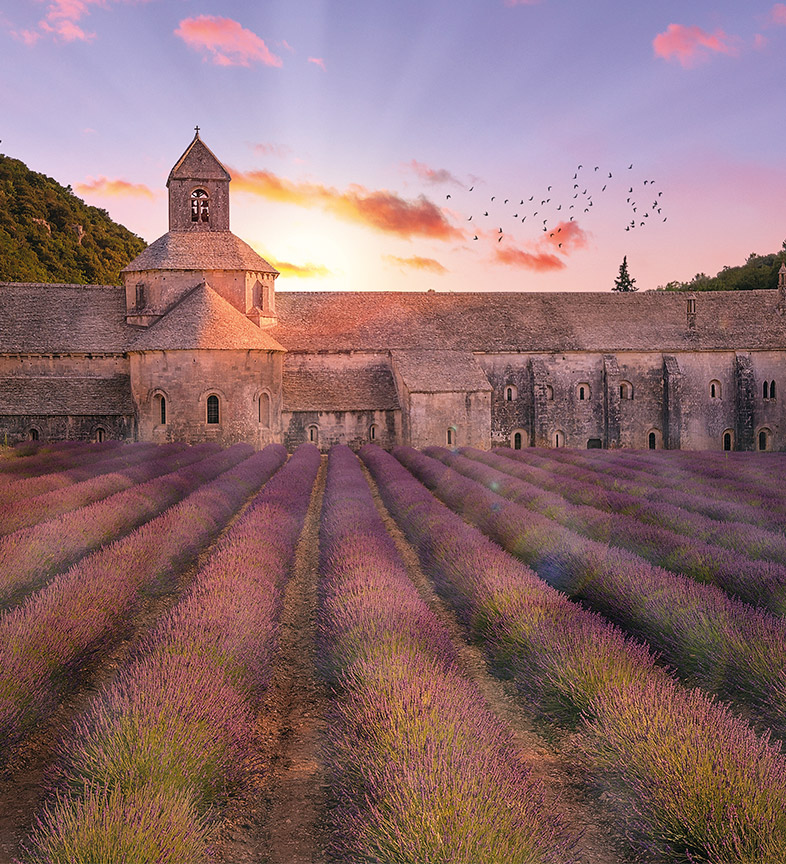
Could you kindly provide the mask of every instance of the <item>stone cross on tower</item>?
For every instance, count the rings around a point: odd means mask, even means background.
[[[169,231],[204,232],[229,231],[229,183],[232,178],[221,163],[199,137],[199,127],[196,125],[194,139],[172,169],[167,182],[169,193]]]

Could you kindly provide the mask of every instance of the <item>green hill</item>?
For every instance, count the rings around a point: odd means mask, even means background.
[[[63,187],[50,177],[30,170],[23,162],[0,154],[0,281],[90,284],[120,284],[119,271],[147,245],[144,241],[124,227],[112,221],[105,210],[87,205],[72,193],[70,187]]]
[[[734,290],[776,289],[778,285],[778,273],[782,264],[786,261],[786,241],[784,241],[781,252],[762,255],[751,253],[743,265],[725,267],[713,277],[700,273],[687,282],[671,282],[664,286],[660,286],[658,290],[679,291]]]

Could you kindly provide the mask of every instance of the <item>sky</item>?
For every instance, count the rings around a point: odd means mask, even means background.
[[[202,139],[231,173],[231,229],[281,271],[276,290],[611,291],[624,257],[640,291],[740,264],[750,255],[779,251],[786,235],[784,199],[786,190],[786,4],[762,0],[661,0],[656,4],[608,0],[119,0],[0,0],[0,150],[72,189],[150,243],[168,230],[166,178],[199,126]]]

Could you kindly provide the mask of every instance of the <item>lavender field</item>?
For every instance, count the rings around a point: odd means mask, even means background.
[[[279,444],[265,448],[68,442],[0,451],[0,861],[49,864],[408,862],[415,864],[783,864],[786,854],[786,461],[781,454],[539,450],[410,449],[334,448],[327,457],[308,444],[289,456]]]

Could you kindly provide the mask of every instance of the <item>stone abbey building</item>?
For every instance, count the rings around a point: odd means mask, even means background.
[[[786,267],[781,269],[779,291],[680,293],[311,292],[275,291],[276,270],[229,230],[229,173],[197,135],[169,174],[169,230],[122,270],[123,285],[0,284],[0,442],[62,439],[249,442],[258,447],[277,440],[291,449],[307,439],[327,450],[333,443],[396,445],[544,446],[769,450],[786,450]]]

